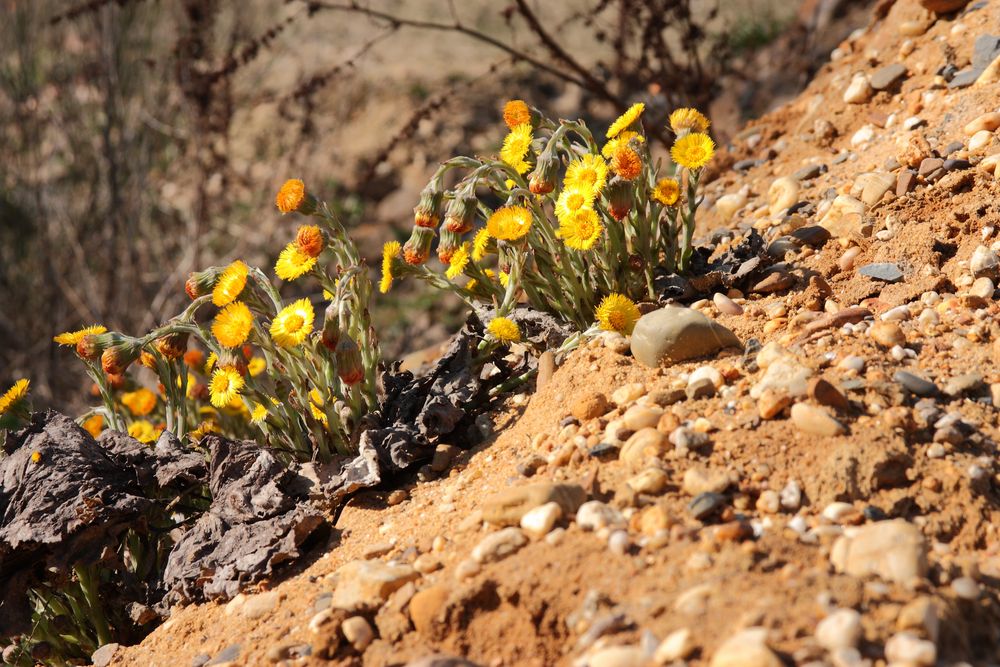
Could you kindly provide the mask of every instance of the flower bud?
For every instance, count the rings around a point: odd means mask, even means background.
[[[106,379],[108,384],[112,389],[119,390],[125,387],[126,381],[126,376],[122,374],[106,374]]]
[[[107,375],[123,375],[130,365],[137,360],[141,352],[141,345],[139,339],[124,336],[122,341],[118,342],[104,350],[101,355],[102,368]]]
[[[338,377],[347,385],[355,384],[364,378],[364,371],[360,349],[355,341],[349,335],[344,335],[337,344],[335,353]]]
[[[217,364],[217,368],[224,368],[228,367],[238,372],[242,376],[246,376],[248,371],[247,361],[241,349],[239,350],[231,348],[223,348],[218,357]]]
[[[634,202],[634,193],[631,184],[626,181],[615,179],[608,187],[607,196],[609,203],[609,211],[616,221],[621,221],[629,214]]]
[[[275,198],[275,204],[283,215],[293,211],[305,215],[310,215],[316,212],[318,205],[317,199],[306,190],[304,182],[299,179],[288,179],[281,187]]]
[[[177,359],[183,356],[187,349],[189,334],[186,332],[176,332],[168,334],[157,339],[154,344],[157,350],[166,358],[172,360]]]
[[[628,266],[633,272],[638,273],[643,271],[646,263],[643,257],[637,253],[629,254],[628,261]]]
[[[435,234],[434,230],[428,227],[418,226],[413,229],[411,236],[404,246],[403,251],[403,255],[405,262],[411,265],[420,265],[426,262],[430,254],[430,250]]]
[[[341,335],[339,324],[339,315],[338,308],[332,303],[327,306],[324,316],[324,322],[321,337],[322,344],[331,351],[335,351]]]
[[[318,226],[310,225],[306,225],[299,228],[296,237],[295,243],[297,247],[304,255],[314,258],[318,257],[323,251],[325,244],[325,239],[323,233]]]
[[[414,226],[424,228],[436,228],[440,219],[439,209],[443,198],[443,193],[433,180],[422,190],[418,204],[414,209]]]
[[[91,334],[83,337],[76,346],[76,352],[82,358],[94,361],[100,358],[102,352],[111,346],[124,340],[124,336],[115,332],[108,332],[103,334]]]
[[[445,264],[450,264],[451,259],[454,254],[462,244],[461,235],[447,230],[442,231],[440,241],[438,245],[437,252],[439,260]]]
[[[445,222],[444,226],[445,230],[458,234],[464,234],[472,229],[475,218],[477,206],[477,199],[474,197],[457,196],[449,202],[446,212]]]
[[[156,365],[156,360],[155,356],[151,353],[145,350],[140,353],[139,364],[144,367],[148,368],[155,371],[157,370]]]
[[[529,189],[533,194],[540,195],[547,194],[554,191],[559,164],[559,162],[555,155],[546,149],[539,157],[535,168],[529,176]]]
[[[185,283],[185,291],[189,297],[193,300],[206,295],[211,294],[217,281],[225,267],[211,267],[199,272],[194,272],[189,275]]]

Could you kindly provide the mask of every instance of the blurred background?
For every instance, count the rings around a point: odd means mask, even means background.
[[[0,390],[22,375],[31,379],[35,406],[75,411],[89,399],[81,364],[51,341],[54,334],[96,323],[137,336],[179,312],[188,301],[182,286],[189,272],[237,258],[268,268],[298,227],[274,208],[273,195],[284,179],[297,177],[338,209],[373,268],[384,240],[408,236],[417,195],[440,162],[456,154],[494,154],[506,133],[499,112],[508,98],[521,98],[555,116],[584,119],[597,133],[633,101],[646,101],[648,118],[663,118],[677,106],[696,106],[709,113],[716,142],[725,143],[747,121],[795,95],[843,37],[866,24],[872,0],[307,0],[0,0]],[[462,310],[412,283],[375,299],[374,312],[387,359],[442,340],[461,324]],[[284,285],[289,295],[308,286]]]

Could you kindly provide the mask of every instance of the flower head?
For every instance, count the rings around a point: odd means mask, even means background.
[[[213,288],[212,295],[213,305],[221,307],[233,302],[238,298],[245,287],[249,271],[249,267],[242,260],[237,260],[226,267]]]
[[[516,99],[510,100],[504,105],[503,114],[504,121],[508,128],[513,129],[520,125],[531,123],[531,114],[530,107],[522,100]]]
[[[403,248],[403,258],[406,263],[410,265],[420,265],[426,262],[429,256],[431,246],[435,237],[435,233],[433,229],[427,227],[415,226],[410,236]]]
[[[674,111],[670,114],[669,121],[670,127],[675,133],[679,134],[685,131],[690,131],[698,133],[706,133],[711,122],[704,115],[694,108],[682,108]]]
[[[449,262],[449,266],[446,272],[447,279],[453,279],[462,274],[469,262],[469,243],[463,243],[452,255]]]
[[[265,371],[267,367],[267,364],[264,358],[255,356],[248,361],[247,370],[251,377],[256,377]]]
[[[517,324],[508,318],[504,317],[496,317],[487,325],[487,332],[498,342],[503,343],[518,342],[521,338],[521,334]]]
[[[595,317],[603,330],[615,331],[624,335],[630,334],[640,316],[639,310],[635,303],[623,295],[614,293],[605,297],[598,306],[595,312]]]
[[[122,394],[121,399],[121,403],[127,407],[134,416],[145,416],[151,413],[156,406],[157,398],[153,392],[146,388],[140,388],[135,391]]]
[[[187,332],[173,332],[160,337],[155,340],[154,345],[156,350],[167,359],[174,360],[182,357],[187,350],[189,335]],[[149,368],[155,369],[155,364]]]
[[[597,155],[587,154],[581,158],[574,160],[569,164],[564,181],[564,188],[575,189],[583,191],[600,192],[606,182],[608,167],[603,158]]]
[[[256,425],[261,425],[266,420],[268,413],[267,409],[262,403],[255,403],[251,412],[250,421]]]
[[[217,425],[212,421],[205,420],[200,423],[195,430],[191,431],[188,435],[192,441],[197,442],[206,436],[219,430]]]
[[[609,140],[616,137],[624,130],[631,126],[640,116],[644,112],[645,104],[640,102],[633,105],[613,122],[607,131],[606,136]]]
[[[100,414],[94,414],[87,418],[81,425],[92,437],[97,438],[103,430],[104,424],[104,417]]]
[[[477,262],[481,261],[489,251],[490,234],[488,228],[484,227],[477,231],[473,238],[472,245],[472,259]]]
[[[627,144],[623,144],[616,147],[612,154],[611,163],[611,168],[620,178],[630,181],[636,178],[641,173],[642,165],[641,156]]]
[[[302,343],[312,330],[314,318],[314,311],[312,305],[308,299],[303,298],[298,300],[282,309],[276,316],[270,326],[270,334],[277,345],[286,348],[294,347]]]
[[[513,168],[520,174],[524,174],[530,169],[530,165],[525,159],[530,149],[533,138],[531,124],[523,123],[512,128],[503,143],[500,153],[500,159],[505,163]]]
[[[243,377],[234,369],[230,367],[221,367],[213,372],[209,387],[211,404],[217,408],[227,407],[234,399],[238,398],[245,384]]]
[[[391,241],[384,244],[382,255],[382,274],[379,286],[379,291],[384,294],[388,292],[392,285],[394,277],[392,270],[394,262],[401,255],[401,244],[397,241]]]
[[[204,352],[198,349],[190,349],[184,353],[183,358],[186,365],[193,368],[200,367],[204,362],[205,357]]]
[[[701,133],[690,133],[681,137],[676,141],[671,149],[671,156],[674,162],[690,170],[698,169],[706,165],[713,157],[715,145],[708,135]]]
[[[128,435],[143,443],[152,443],[157,439],[158,434],[153,424],[143,419],[132,422],[128,427]]]
[[[672,178],[663,178],[658,181],[655,186],[652,194],[652,198],[663,205],[670,206],[674,205],[678,201],[680,190],[680,186],[677,180]]]
[[[275,202],[278,209],[284,214],[298,210],[306,197],[305,185],[303,181],[299,179],[290,179],[283,184],[276,195]]]
[[[217,362],[218,358],[215,352],[211,352],[206,360],[204,366],[203,371],[206,375],[211,372],[214,368]]]
[[[15,405],[27,395],[30,385],[29,379],[19,379],[2,395],[0,395],[0,416],[6,414]]]
[[[315,258],[319,256],[325,245],[324,235],[318,226],[312,225],[304,225],[299,228],[297,232],[295,243],[297,247],[304,255]]]
[[[439,222],[439,210],[443,196],[442,190],[436,185],[435,181],[431,181],[421,192],[417,206],[413,208],[414,214],[414,225],[417,227],[436,228]]]
[[[634,138],[638,144],[645,141],[644,137],[639,133],[634,131],[627,130],[622,132],[615,138],[608,141],[602,149],[601,153],[605,158],[610,159],[615,149],[619,146],[628,144]]]
[[[603,229],[599,216],[592,208],[581,208],[572,214],[561,219],[558,232],[566,246],[578,250],[590,250],[601,236]]]
[[[582,209],[591,208],[596,194],[593,190],[572,188],[566,188],[560,194],[556,202],[555,209],[557,220],[561,221],[565,218],[569,218]]]
[[[244,345],[252,329],[254,320],[249,307],[241,301],[236,301],[228,305],[216,315],[212,325],[212,333],[222,346],[231,348]]]
[[[532,222],[531,212],[526,208],[519,206],[507,206],[496,210],[487,221],[487,229],[490,236],[499,240],[509,241],[521,238],[529,232]]]
[[[104,334],[107,330],[104,326],[98,325],[93,325],[76,331],[62,333],[54,337],[53,341],[62,346],[76,346],[86,335]]]
[[[310,271],[316,263],[316,257],[304,253],[295,242],[288,244],[281,252],[275,266],[275,271],[279,278],[288,281],[293,281],[304,275]]]

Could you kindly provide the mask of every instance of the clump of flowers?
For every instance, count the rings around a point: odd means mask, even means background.
[[[708,134],[709,120],[695,109],[679,109],[670,114],[668,128],[676,138],[670,150],[672,164],[665,170],[652,158],[643,129],[645,106],[640,103],[630,107],[610,125],[601,143],[582,121],[553,121],[519,99],[506,103],[502,116],[509,130],[495,158],[456,157],[442,164],[423,191],[414,212],[414,229],[404,245],[388,242],[383,253],[381,291],[386,293],[398,278],[414,277],[455,293],[465,300],[494,303],[499,324],[487,323],[488,339],[506,344],[518,339],[504,321],[520,299],[536,309],[551,312],[586,334],[603,329],[628,334],[639,316],[637,302],[657,300],[653,273],[661,267],[670,273],[690,270],[695,216],[699,204],[698,183],[704,169],[713,157],[715,146]],[[436,240],[437,257],[445,267],[439,271],[427,265]],[[444,187],[448,172],[464,173],[451,189]]]

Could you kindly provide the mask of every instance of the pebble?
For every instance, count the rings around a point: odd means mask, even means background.
[[[841,360],[838,364],[838,368],[845,370],[851,370],[857,373],[861,373],[865,367],[865,359],[856,355],[848,355]]]
[[[366,561],[350,561],[337,570],[337,579],[338,583],[331,600],[331,607],[348,611],[359,611],[379,608],[391,594],[407,583],[419,578],[419,573],[409,565],[384,563],[380,561]]]
[[[936,384],[909,372],[900,370],[893,375],[893,380],[902,386],[908,391],[918,396],[925,397],[936,395],[938,392],[938,388]]]
[[[557,502],[549,502],[534,508],[525,513],[520,520],[520,527],[527,535],[533,539],[540,539],[550,532],[554,525],[563,515],[563,509]]]
[[[957,376],[950,379],[946,384],[944,388],[944,393],[949,396],[956,397],[979,388],[983,385],[983,375],[976,371]]]
[[[688,506],[688,510],[696,520],[700,520],[711,515],[723,506],[725,502],[725,497],[717,493],[706,492],[698,495],[692,499]]]
[[[576,514],[576,522],[581,529],[586,530],[596,531],[609,527],[621,526],[625,524],[624,518],[618,510],[600,501],[594,500],[582,504]]]
[[[913,579],[925,577],[928,568],[926,544],[918,528],[902,519],[875,522],[851,530],[837,539],[830,552],[830,560],[836,570],[856,577],[876,575],[886,580],[908,585]]]
[[[791,407],[791,420],[799,430],[805,433],[825,437],[831,437],[846,433],[846,427],[822,409],[805,403],[797,403]]]
[[[834,238],[848,237],[860,233],[865,206],[863,202],[846,194],[839,194],[834,200],[828,211],[820,219],[819,224],[828,230]]]
[[[972,136],[981,131],[987,131],[992,132],[1000,128],[1000,112],[989,112],[979,116],[964,126],[963,130],[966,136]]]
[[[968,141],[968,148],[970,152],[976,152],[989,146],[993,142],[994,137],[993,133],[987,130],[982,130],[975,133]]]
[[[613,646],[600,649],[590,655],[586,663],[588,667],[633,667],[644,664],[648,657],[642,648],[634,646]]]
[[[610,551],[617,555],[626,555],[629,545],[629,540],[628,533],[624,530],[614,530],[608,538],[608,546]]]
[[[589,392],[575,402],[572,407],[571,412],[574,417],[582,422],[599,417],[605,414],[610,410],[610,406],[606,397],[603,393],[597,392]]]
[[[240,644],[233,644],[228,646],[217,654],[213,659],[206,663],[203,663],[208,667],[215,665],[222,665],[228,663],[233,663],[239,657],[242,647]]]
[[[802,496],[802,488],[796,480],[789,480],[780,493],[780,503],[781,507],[789,511],[796,511],[801,506]]]
[[[713,297],[713,302],[720,313],[731,315],[739,315],[743,314],[744,310],[740,305],[724,294],[720,293],[716,293]]]
[[[94,667],[107,667],[114,658],[116,653],[121,646],[117,643],[109,643],[101,646],[91,655],[91,662]],[[10,661],[10,664],[15,664],[15,661]]]
[[[408,493],[404,490],[400,489],[396,489],[389,494],[386,500],[387,506],[396,506],[408,499]]]
[[[716,392],[716,386],[711,379],[702,377],[689,382],[686,388],[686,396],[691,400],[695,400],[701,398],[705,398],[714,396]]]
[[[906,341],[905,336],[900,327],[896,322],[890,321],[876,321],[868,330],[868,335],[877,343],[883,347],[890,348],[896,345],[905,345]]]
[[[814,378],[809,381],[807,392],[808,396],[820,404],[826,406],[835,408],[839,410],[847,410],[850,406],[849,402],[842,392],[835,386],[824,378]]]
[[[241,608],[241,612],[242,616],[252,619],[258,619],[272,612],[282,597],[275,590],[254,595],[248,596]]]
[[[669,482],[669,477],[666,472],[658,468],[648,468],[628,480],[627,483],[630,488],[637,493],[652,495],[659,495],[665,491]]]
[[[866,75],[862,73],[859,73],[854,75],[844,93],[843,98],[844,102],[850,104],[862,104],[870,100],[874,92]]]
[[[527,543],[527,539],[522,531],[515,527],[508,527],[486,536],[474,547],[471,553],[471,559],[480,564],[499,561],[516,552]]]
[[[720,493],[726,489],[731,483],[729,475],[724,471],[719,471],[711,472],[698,466],[687,469],[683,477],[682,489],[688,494],[692,496],[696,496],[703,493]]]
[[[653,654],[652,659],[654,664],[660,666],[666,665],[675,661],[685,659],[691,655],[697,647],[693,639],[691,630],[685,627],[672,632],[658,645]]]
[[[638,431],[645,428],[655,427],[663,413],[661,409],[636,404],[629,408],[622,417],[625,427],[629,430],[634,431]]]
[[[639,470],[645,467],[650,460],[658,460],[668,449],[669,442],[666,435],[651,426],[640,430],[631,435],[622,447],[619,454],[619,460],[623,461],[633,470]]]
[[[992,299],[995,291],[995,286],[993,282],[990,278],[983,276],[984,277],[977,278],[969,289],[969,294],[984,299]]]
[[[443,566],[442,562],[435,556],[429,553],[425,553],[417,557],[413,562],[413,566],[416,571],[425,575],[436,571],[442,568]]]
[[[936,642],[939,635],[940,625],[937,604],[933,599],[927,596],[919,596],[907,603],[900,611],[896,619],[896,629],[901,630],[909,630],[920,636]]]
[[[716,200],[715,205],[715,209],[722,220],[727,221],[740,209],[746,205],[749,193],[749,188],[745,185],[739,192],[725,195]]]
[[[363,653],[368,646],[373,640],[375,636],[374,632],[369,623],[364,617],[358,616],[354,616],[345,620],[341,625],[341,631],[346,639],[354,648],[358,652]]]
[[[975,278],[985,277],[993,279],[998,279],[998,269],[1000,269],[1000,260],[995,252],[991,249],[985,246],[979,245],[973,252],[969,262],[969,267],[970,271]]]
[[[818,644],[829,651],[833,651],[840,648],[853,648],[857,646],[860,640],[862,632],[861,616],[855,609],[841,608],[832,612],[817,625],[815,636]]]
[[[778,416],[788,407],[792,404],[793,398],[786,392],[768,388],[761,393],[757,403],[758,411],[760,418],[766,420],[772,419]]]
[[[331,622],[335,616],[334,611],[328,608],[317,612],[310,620],[307,626],[310,632],[317,634],[324,631],[325,626]]]
[[[934,643],[920,638],[908,632],[901,632],[894,635],[885,643],[885,656],[888,662],[904,665],[930,666],[935,664],[937,657],[936,647]]]
[[[888,89],[907,74],[907,68],[902,63],[894,63],[880,68],[871,76],[870,83],[871,87],[877,91]]]
[[[875,130],[874,126],[870,124],[867,124],[863,126],[852,135],[851,142],[851,146],[855,148],[859,147],[869,142],[874,138]]]
[[[766,644],[767,629],[762,628],[750,628],[730,637],[717,648],[709,664],[710,667],[782,667],[783,663],[771,649]]]
[[[587,498],[586,490],[576,484],[556,484],[544,482],[505,489],[482,502],[482,519],[497,526],[517,526],[525,514],[535,508],[553,502],[559,505],[566,516],[573,515]]]
[[[886,282],[893,283],[898,281],[903,278],[903,273],[897,265],[893,263],[873,263],[861,267],[857,271],[862,275]]]
[[[870,207],[879,201],[896,184],[897,176],[891,173],[877,172],[867,172],[861,174],[856,178],[849,195],[860,199],[866,205]]]
[[[643,315],[636,324],[631,339],[632,354],[639,362],[649,367],[655,367],[663,363],[673,363],[712,354],[726,347],[742,348],[742,344],[733,332],[693,309],[672,305]]]
[[[781,509],[780,496],[778,492],[770,489],[761,492],[755,504],[755,508],[759,511],[770,514],[775,514]]]
[[[798,201],[798,195],[800,191],[800,185],[798,181],[792,177],[784,176],[773,181],[769,188],[767,197],[769,205],[769,212],[773,217],[785,211]]]

